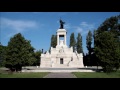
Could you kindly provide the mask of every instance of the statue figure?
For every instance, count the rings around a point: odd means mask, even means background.
[[[63,24],[65,24],[65,22],[63,22],[60,18],[60,29],[63,29]]]

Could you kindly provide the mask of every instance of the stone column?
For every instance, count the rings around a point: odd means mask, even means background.
[[[57,45],[59,45],[59,35],[57,35]]]
[[[64,35],[64,36],[65,46],[66,44],[66,35]]]

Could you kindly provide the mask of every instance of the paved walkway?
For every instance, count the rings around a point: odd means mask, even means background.
[[[44,77],[42,78],[77,78],[74,74],[70,73],[61,72],[59,73],[50,73]]]

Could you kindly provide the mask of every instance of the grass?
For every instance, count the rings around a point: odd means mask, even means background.
[[[17,73],[12,73],[5,71],[0,71],[0,78],[43,78],[46,74],[47,76],[48,72],[33,72],[35,73],[31,72],[27,72]]]
[[[28,72],[14,73],[10,73],[9,71],[0,69],[0,78],[42,78],[48,74],[50,72]],[[119,71],[110,73],[109,74],[102,72],[71,72],[78,78],[120,78],[120,69]]]
[[[120,78],[120,71],[116,71],[118,72],[107,73],[109,74],[102,72],[73,72],[74,75],[78,78]]]

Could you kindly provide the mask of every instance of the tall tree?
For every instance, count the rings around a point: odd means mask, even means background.
[[[6,56],[5,66],[11,70],[14,70],[19,71],[23,68],[21,67],[27,65],[32,65],[36,60],[34,56],[33,57],[34,53],[34,48],[31,46],[30,41],[26,40],[25,39],[21,34],[22,33],[19,33],[17,34],[12,37],[8,43],[8,46]]]
[[[54,35],[54,47],[56,47],[57,43],[57,35]]]
[[[120,15],[116,16],[113,16],[109,18],[108,18],[99,26],[97,30],[97,34],[99,34],[103,32],[104,31],[109,31],[117,35],[118,36],[119,35],[120,37]]]
[[[51,38],[51,47],[55,48],[57,44],[57,35],[52,35]]]
[[[98,68],[98,67],[100,64],[99,60],[97,59],[95,51],[96,43],[97,30],[94,30],[93,33],[94,45],[93,51],[92,58],[94,64],[97,65],[97,70]]]
[[[92,39],[92,34],[90,30],[89,30],[88,34],[86,38],[86,45],[88,46],[86,46],[88,50],[89,55],[91,55],[91,51],[92,47],[91,49]]]
[[[96,42],[95,44],[96,33],[97,33],[95,29],[93,32],[93,34],[94,44],[94,48],[95,46]]]
[[[34,64],[38,66],[40,65],[40,62],[41,58],[40,57],[42,52],[40,51],[42,50],[39,50],[35,52],[35,54],[36,62]]]
[[[53,47],[54,37],[54,35],[52,35],[51,38],[51,47]]]
[[[70,39],[70,43],[69,47],[71,47],[72,45],[73,49],[73,53],[76,49],[76,41],[74,35],[74,33],[71,33]]]
[[[102,66],[104,71],[106,72],[110,72],[114,70],[115,68],[117,70],[120,66],[120,48],[119,43],[116,43],[119,41],[114,38],[114,34],[110,32],[104,32],[102,33],[98,36],[97,37],[97,43],[98,43],[100,44],[96,46],[95,49],[96,55],[100,61],[101,62],[101,66]]]
[[[0,66],[4,66],[4,63],[6,55],[7,46],[2,46],[4,45],[0,44]]]
[[[117,70],[120,66],[120,37],[119,39],[120,35],[120,16],[115,16],[113,17],[113,16],[111,17],[106,19],[98,28],[96,32],[95,43],[95,53],[97,57],[101,63],[101,65],[103,68],[105,72],[111,72],[115,70],[115,69]]]
[[[82,37],[80,33],[78,33],[77,41],[76,46],[78,54],[79,53],[83,53],[82,42]]]

